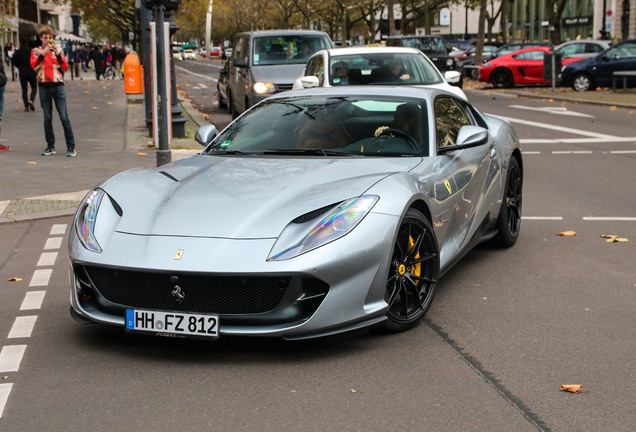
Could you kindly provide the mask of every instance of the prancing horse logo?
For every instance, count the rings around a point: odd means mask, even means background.
[[[171,282],[174,286],[171,292],[172,295],[177,303],[181,303],[185,298],[185,293],[179,285],[177,285],[178,281],[178,276],[172,276],[171,278]]]

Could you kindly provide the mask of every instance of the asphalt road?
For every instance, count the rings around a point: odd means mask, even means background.
[[[360,430],[493,431],[567,431],[572,430],[631,431],[636,428],[634,369],[636,291],[636,201],[633,197],[636,150],[635,112],[627,109],[515,99],[470,92],[469,98],[481,111],[509,117],[523,142],[525,175],[522,231],[517,245],[506,251],[476,248],[445,277],[423,324],[399,335],[360,334],[347,339],[289,343],[266,340],[223,339],[216,343],[126,335],[120,328],[78,325],[68,314],[68,264],[64,243],[72,222],[70,217],[0,225],[0,431],[130,430],[141,431],[277,430],[338,431]],[[214,73],[220,62],[197,62],[190,72],[176,69],[187,78],[189,98],[221,126],[230,116],[217,113],[206,70]],[[560,391],[560,384],[581,384],[587,393],[573,394]],[[609,243],[599,236],[610,234],[629,239],[628,243]],[[577,236],[558,236],[562,231],[575,231]]]

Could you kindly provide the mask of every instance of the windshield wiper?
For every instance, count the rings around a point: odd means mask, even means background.
[[[212,150],[205,153],[205,154],[209,155],[214,154],[235,155],[243,155],[248,154],[244,152],[239,150],[231,150],[221,149],[217,147],[214,147],[209,150]]]
[[[263,154],[267,154],[271,155],[276,154],[303,155],[310,155],[333,156],[352,156],[351,154],[327,149],[315,148],[294,148],[290,149],[267,149],[263,150]]]

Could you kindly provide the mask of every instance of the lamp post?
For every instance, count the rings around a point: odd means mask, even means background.
[[[606,22],[607,8],[606,1],[608,0],[603,0],[602,21],[602,28],[600,31],[602,41],[608,39],[607,35],[606,26]]]

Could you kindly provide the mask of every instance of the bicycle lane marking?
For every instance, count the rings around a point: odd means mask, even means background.
[[[58,254],[57,249],[61,248],[62,240],[67,228],[67,224],[53,224],[44,247],[45,252],[41,254],[36,267],[51,267],[51,268],[35,269],[28,287],[41,286],[47,287]],[[4,345],[0,351],[0,373],[18,372],[28,344]],[[6,339],[21,339],[30,338],[38,317],[37,315],[17,316]],[[20,307],[20,311],[31,310],[37,310],[41,308],[46,291],[39,290],[35,291],[27,291]],[[11,392],[13,388],[13,383],[1,383],[0,388],[0,419],[3,414]],[[5,379],[9,376],[1,378]]]

